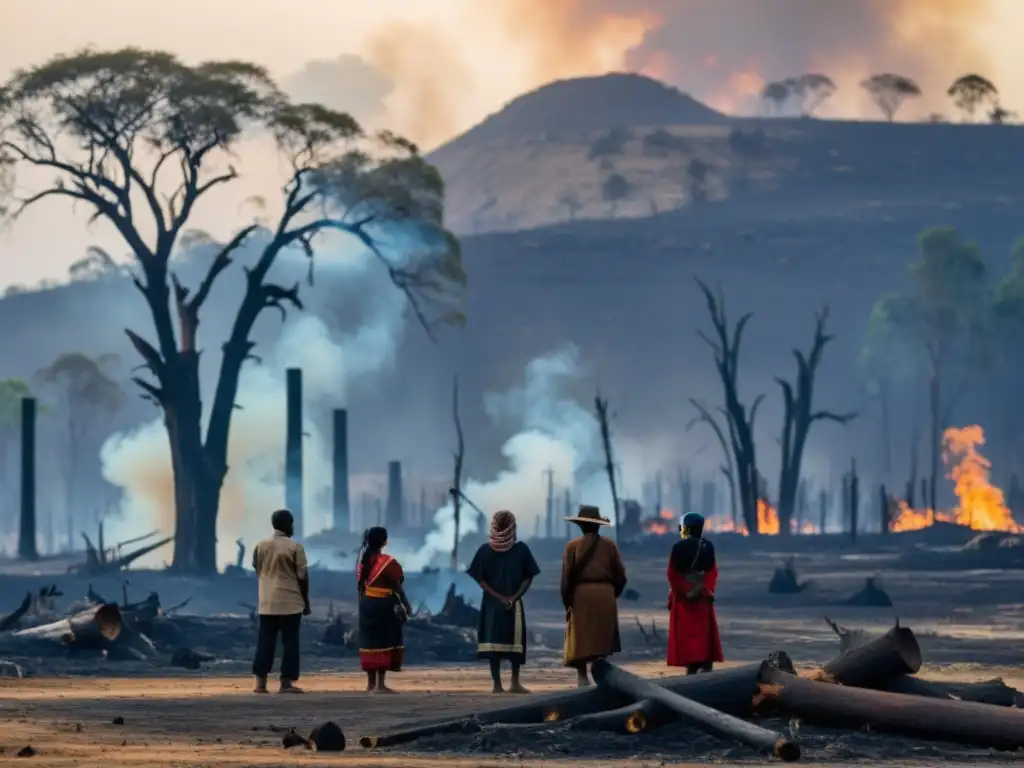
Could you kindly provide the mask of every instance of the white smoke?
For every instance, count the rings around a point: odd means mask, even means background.
[[[228,459],[229,471],[223,487],[218,523],[218,564],[234,563],[238,538],[250,545],[267,535],[270,511],[284,505],[284,467],[286,424],[286,368],[297,367],[303,369],[304,428],[303,457],[303,506],[305,534],[330,526],[331,470],[329,436],[322,434],[309,414],[317,406],[344,407],[352,385],[392,364],[402,332],[405,299],[400,291],[390,286],[376,293],[368,313],[351,333],[334,334],[323,320],[311,312],[293,314],[269,353],[257,348],[264,362],[244,366],[232,424]],[[112,539],[124,539],[156,529],[166,536],[174,533],[174,500],[168,437],[161,417],[136,429],[109,437],[100,451],[104,477],[125,490],[123,514],[110,522]],[[317,256],[317,272],[331,270],[351,281],[368,280],[370,260],[362,251],[335,246]],[[282,255],[282,267],[299,267],[304,255]],[[139,562],[157,564],[170,557],[169,547]],[[306,304],[317,304],[317,289],[305,289]],[[212,384],[207,384],[204,403],[209,404]]]
[[[586,377],[577,346],[567,346],[528,363],[523,385],[502,394],[489,394],[485,400],[486,412],[497,421],[514,420],[518,430],[502,447],[508,466],[490,481],[472,479],[463,485],[464,495],[489,514],[505,508],[515,513],[521,539],[531,536],[539,519],[544,524],[547,490],[543,473],[553,471],[556,485],[570,489],[575,503],[598,505],[606,516],[611,517],[612,500],[605,472],[599,424],[594,413],[567,394],[566,389]],[[419,550],[411,553],[396,553],[407,568],[415,570],[431,564],[441,554],[451,552],[455,533],[453,508],[450,504],[438,510],[434,517],[434,527]],[[628,482],[640,476],[645,468],[634,459],[638,456],[636,444],[617,435],[615,441],[617,459]],[[463,505],[460,523],[460,537],[477,532],[478,514]],[[560,495],[555,501],[558,530],[562,530],[562,504]]]

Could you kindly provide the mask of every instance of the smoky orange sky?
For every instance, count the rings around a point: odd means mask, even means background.
[[[0,39],[0,74],[87,45],[104,48],[132,45],[172,50],[187,59],[242,58],[264,63],[295,95],[345,107],[370,124],[400,130],[429,149],[472,125],[520,93],[552,79],[626,69],[656,76],[722,110],[740,113],[751,110],[763,81],[814,70],[833,76],[841,89],[822,114],[855,118],[875,115],[855,84],[868,73],[889,70],[916,78],[927,95],[900,117],[951,111],[944,90],[957,75],[973,70],[992,79],[1002,91],[1005,107],[1024,113],[1024,49],[1018,37],[1024,26],[1024,0],[377,0],[177,0],[172,4],[150,0],[5,0]],[[89,243],[106,238],[49,209],[45,217],[31,216],[0,238],[0,283],[27,282],[61,274]],[[223,222],[225,207],[208,215]],[[11,258],[29,251],[47,256]]]

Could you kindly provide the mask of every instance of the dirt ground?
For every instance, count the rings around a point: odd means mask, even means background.
[[[358,738],[404,723],[466,713],[496,705],[485,669],[476,665],[412,666],[394,677],[395,696],[368,696],[352,660],[309,659],[305,696],[254,695],[242,660],[192,673],[163,668],[146,673],[135,667],[104,666],[85,678],[49,662],[36,665],[31,678],[0,681],[0,764],[25,762],[15,754],[28,744],[36,750],[31,765],[91,767],[118,763],[139,768],[181,766],[388,766],[394,768],[464,768],[500,765],[593,767],[714,765],[752,765],[768,760],[741,747],[725,744],[680,726],[641,736],[568,733],[552,729],[487,729],[479,734],[438,737],[402,747],[371,752],[358,747]],[[776,648],[786,649],[800,665],[814,666],[835,655],[838,643],[821,617],[827,614],[843,625],[883,631],[897,616],[917,633],[927,663],[921,674],[931,679],[981,680],[1002,675],[1008,684],[1024,688],[1024,667],[1019,650],[1024,631],[1024,572],[990,571],[939,573],[897,571],[883,559],[833,553],[801,556],[797,566],[815,585],[801,595],[771,596],[766,593],[767,578],[780,554],[766,550],[725,561],[719,595],[720,624],[730,664],[759,660]],[[1024,762],[1024,757],[905,740],[869,733],[831,732],[783,722],[768,725],[782,731],[798,729],[806,765],[928,765],[955,763],[985,766]],[[641,598],[619,606],[625,646],[621,661],[638,674],[652,677],[667,673],[656,637],[645,641],[636,624],[664,623],[662,563],[633,563],[630,577]],[[328,719],[338,722],[349,741],[349,751],[334,756],[281,747],[281,736],[292,727],[302,734]],[[572,675],[560,667],[557,647],[537,647],[524,673],[524,682],[536,693],[572,686]],[[528,606],[532,628],[550,633],[558,627],[558,614],[549,601],[556,586],[554,576],[539,579]],[[841,603],[866,577],[880,572],[895,608],[852,608]]]

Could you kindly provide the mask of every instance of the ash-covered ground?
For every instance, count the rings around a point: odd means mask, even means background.
[[[2,611],[13,609],[27,590],[55,584],[63,594],[52,607],[57,615],[90,589],[111,601],[140,601],[155,590],[165,608],[190,601],[151,626],[152,651],[144,658],[118,658],[94,652],[72,652],[56,643],[30,645],[0,634],[0,657],[25,668],[26,678],[0,680],[0,699],[4,699],[1,745],[8,752],[29,742],[60,764],[97,765],[114,758],[146,765],[195,764],[263,764],[268,758],[300,766],[311,754],[280,747],[281,729],[307,731],[327,718],[338,722],[350,739],[351,761],[362,755],[355,739],[406,723],[462,716],[503,702],[490,695],[486,668],[475,661],[473,629],[434,617],[413,621],[407,634],[408,666],[391,681],[401,693],[393,697],[365,697],[354,646],[345,637],[355,626],[352,573],[313,572],[315,613],[303,631],[303,671],[308,694],[302,697],[255,697],[247,677],[255,636],[249,607],[255,603],[256,580],[246,575],[222,576],[214,582],[153,572],[130,572],[96,579],[56,574],[0,576]],[[835,657],[839,644],[824,615],[844,626],[882,633],[897,620],[915,630],[926,662],[922,677],[978,681],[1002,675],[1011,686],[1024,687],[1019,647],[1024,634],[1024,570],[906,569],[899,547],[806,547],[795,559],[800,578],[812,583],[799,594],[768,594],[771,572],[789,556],[778,540],[722,547],[717,608],[728,662],[758,661],[779,648],[805,668]],[[730,764],[764,761],[747,748],[725,743],[679,724],[637,736],[572,731],[558,725],[486,728],[479,733],[437,737],[381,751],[374,764],[402,766],[485,765],[514,758],[522,765],[549,765],[582,760],[604,765]],[[806,763],[996,764],[1021,758],[969,748],[926,743],[874,733],[821,730],[804,724],[772,721],[768,726],[799,735]],[[665,590],[664,571],[671,538],[624,550],[634,599],[619,603],[624,649],[618,660],[644,676],[664,675]],[[571,687],[573,675],[561,667],[561,612],[557,598],[559,566],[555,552],[536,546],[543,571],[527,598],[531,651],[523,682],[538,692]],[[845,604],[870,576],[877,578],[893,600],[893,607],[862,607]],[[432,602],[438,590],[437,577],[410,576],[410,592]],[[202,658],[196,670],[172,664],[173,652],[186,647]],[[112,716],[128,712],[126,726],[110,726]]]

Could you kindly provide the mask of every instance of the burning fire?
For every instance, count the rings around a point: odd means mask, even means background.
[[[759,498],[757,504],[757,529],[759,534],[764,535],[778,535],[780,531],[780,523],[776,509],[765,500]]]
[[[896,532],[919,530],[930,526],[936,521],[949,522],[981,531],[1023,532],[1024,528],[1015,522],[1011,510],[1006,506],[1003,491],[989,482],[991,463],[976,449],[985,443],[982,426],[974,425],[961,428],[948,428],[943,435],[943,462],[952,468],[946,477],[954,481],[954,492],[958,500],[956,508],[950,513],[911,509],[904,501],[898,502],[899,513],[892,522],[891,531]]]
[[[757,526],[759,535],[778,535],[780,531],[780,521],[776,510],[766,499],[759,499],[757,510]],[[644,521],[643,528],[646,533],[654,535],[665,535],[676,531],[676,515],[672,510],[661,509],[657,517]],[[742,523],[738,526],[730,519],[710,517],[705,524],[706,530],[718,533],[737,533],[748,537],[748,531]],[[816,534],[817,530],[811,522],[805,522],[797,528],[796,520],[792,524],[793,531],[808,535]]]
[[[671,510],[663,508],[659,510],[657,518],[644,521],[643,527],[645,532],[655,535],[664,535],[674,531],[672,525],[676,520],[676,514]]]

